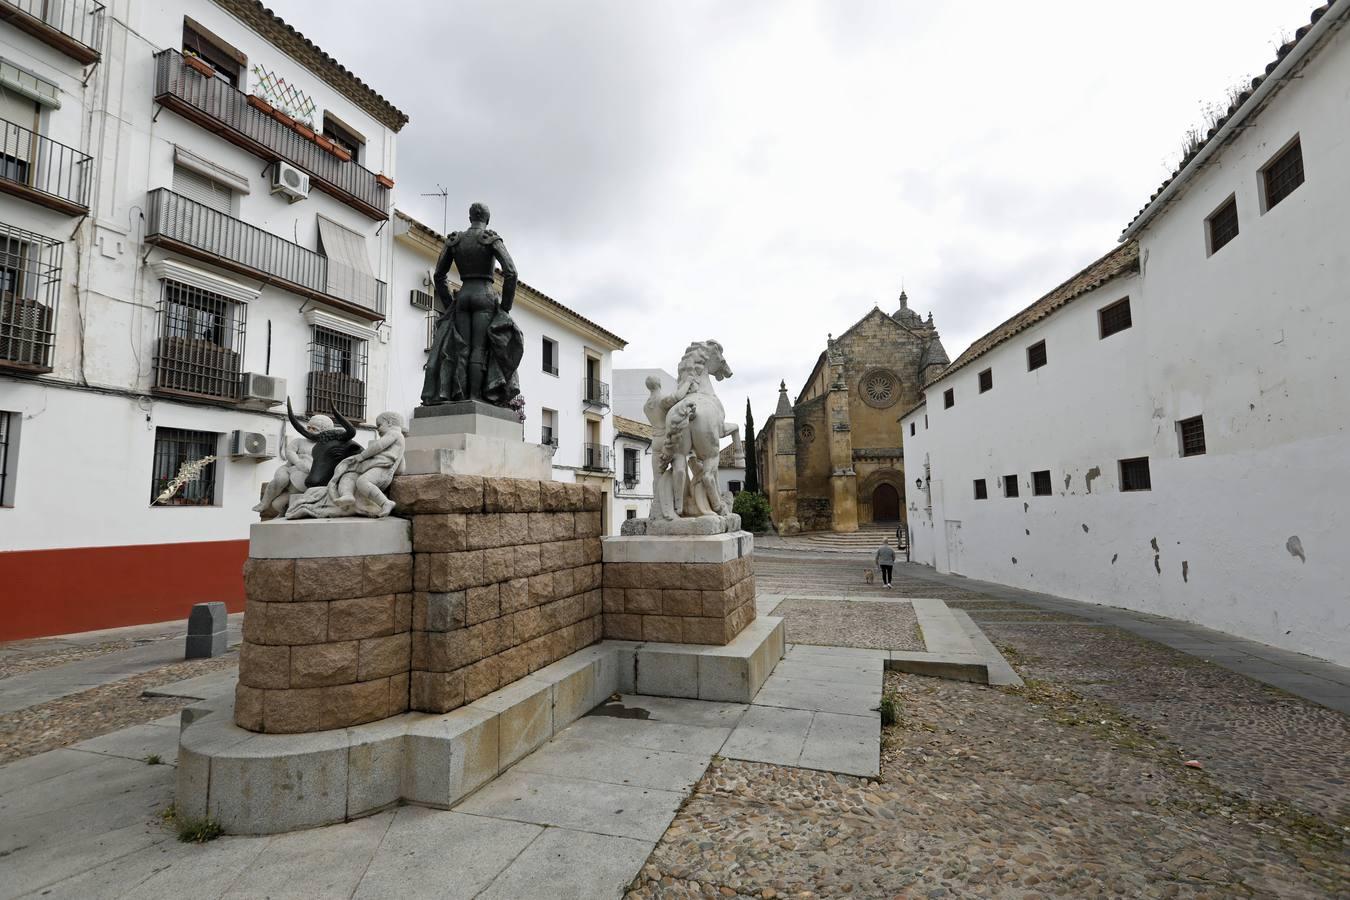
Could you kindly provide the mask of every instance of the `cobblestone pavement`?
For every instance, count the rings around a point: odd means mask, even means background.
[[[886,602],[852,601],[841,605],[838,601],[789,598],[778,605],[771,614],[785,618],[786,638],[789,643],[876,649],[893,649],[923,651],[925,646],[919,634],[918,622],[912,604],[901,602]]]
[[[899,698],[899,720],[883,730],[881,777],[876,782],[806,770],[726,760],[716,761],[635,880],[629,897],[738,896],[987,897],[1325,897],[1350,895],[1350,775],[1350,721],[1344,716],[1121,630],[1019,612],[1026,606],[899,574],[897,596],[937,596],[969,612],[1027,680],[1025,689],[999,689],[889,672],[886,687]],[[848,561],[777,557],[757,560],[760,593],[807,591],[803,584],[830,581]]]
[[[0,715],[0,764],[94,737],[123,728],[152,721],[179,710],[195,701],[184,698],[141,697],[144,690],[238,665],[237,651],[232,651],[221,657],[189,661],[164,666],[84,691]],[[0,691],[4,691],[4,682],[0,679]]]

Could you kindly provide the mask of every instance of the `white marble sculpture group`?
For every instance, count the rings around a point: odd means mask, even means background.
[[[675,520],[714,517],[722,521],[706,525],[718,531],[727,529],[733,516],[728,498],[718,491],[718,471],[721,438],[731,436],[738,455],[741,449],[740,426],[725,421],[725,411],[713,388],[713,381],[732,377],[720,342],[709,340],[690,344],[678,366],[675,391],[663,395],[660,379],[649,377],[645,383],[651,394],[643,409],[653,429],[653,497],[650,518],[640,525],[624,526],[629,530],[638,528],[649,534],[674,531]]]
[[[405,433],[404,417],[396,412],[384,412],[376,417],[377,436],[364,448],[339,460],[327,484],[306,487],[312,466],[315,437],[335,431],[332,418],[321,414],[311,416],[305,424],[310,436],[301,435],[287,442],[283,422],[281,440],[283,461],[266,487],[261,502],[253,508],[265,519],[281,517],[291,519],[357,516],[380,518],[388,516],[396,505],[385,494],[394,476],[404,471]]]

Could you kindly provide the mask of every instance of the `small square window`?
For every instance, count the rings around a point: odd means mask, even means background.
[[[1050,474],[1050,470],[1040,470],[1032,472],[1033,488],[1033,495],[1038,496],[1049,496],[1053,494]]]
[[[916,423],[911,421],[910,426],[910,432],[911,436],[916,436]]]
[[[214,506],[216,498],[216,467],[214,461],[199,467],[201,460],[217,456],[220,434],[194,431],[184,429],[156,427],[152,474],[151,506]]]
[[[1119,460],[1121,491],[1144,491],[1151,490],[1151,483],[1149,465],[1149,459],[1145,457]]]
[[[1045,341],[1040,341],[1027,348],[1027,363],[1029,371],[1034,370],[1046,365],[1047,361],[1047,354]]]
[[[974,496],[976,500],[983,500],[987,499],[987,485],[985,479],[974,479]]]
[[[1300,140],[1296,137],[1293,142],[1270,162],[1262,172],[1265,202],[1265,209],[1270,210],[1301,185],[1305,179]]]
[[[743,491],[742,482],[737,480],[730,480],[728,483],[728,491],[734,495]]]
[[[1004,475],[1003,479],[1004,497],[1014,498],[1019,496],[1018,482],[1016,475]]]
[[[557,342],[544,336],[542,339],[542,370],[547,373],[556,376],[559,374],[558,363],[558,349]]]
[[[626,510],[626,519],[631,520],[636,519],[637,515],[637,510],[630,508]]]
[[[992,369],[985,369],[978,374],[978,380],[979,392],[983,393],[992,389],[993,385]]]
[[[1239,225],[1238,214],[1235,196],[1230,196],[1206,221],[1207,229],[1209,254],[1213,254],[1235,238],[1239,233]]]
[[[944,391],[944,408],[950,408],[954,406],[954,389],[948,389]]]
[[[1203,416],[1197,416],[1178,421],[1177,426],[1180,444],[1180,454],[1184,457],[1199,455],[1204,455],[1206,451]]]
[[[1103,308],[1098,311],[1099,325],[1099,337],[1103,339],[1111,335],[1130,328],[1132,324],[1130,305],[1128,296]]]

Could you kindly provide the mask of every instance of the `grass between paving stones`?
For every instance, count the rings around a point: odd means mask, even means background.
[[[161,819],[176,831],[179,841],[185,843],[205,843],[216,839],[224,834],[223,827],[217,822],[209,818],[196,819],[180,816],[175,804],[171,805],[161,813]]]

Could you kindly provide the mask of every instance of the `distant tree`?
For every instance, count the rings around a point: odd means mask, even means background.
[[[735,496],[733,503],[733,512],[740,516],[742,528],[753,533],[762,533],[768,531],[771,525],[771,511],[767,498],[760,493],[747,490],[743,490]]]
[[[745,434],[743,439],[746,462],[745,490],[753,492],[760,492],[757,456],[756,451],[754,424],[749,397],[747,398],[746,409]]]

